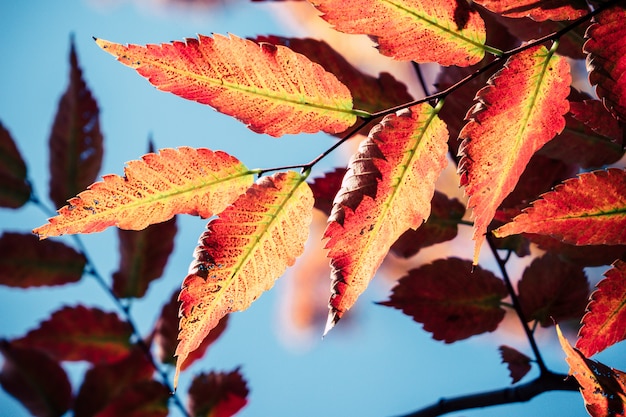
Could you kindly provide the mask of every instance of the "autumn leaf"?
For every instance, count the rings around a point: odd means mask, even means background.
[[[446,165],[446,158],[448,134],[444,123],[437,117],[436,110],[426,103],[386,116],[383,121],[372,129],[368,138],[362,142],[357,153],[352,156],[340,191],[335,198],[333,209],[324,235],[332,270],[332,283],[329,318],[324,333],[326,334],[355,302],[358,297],[366,288],[392,245],[407,229],[419,227],[430,214],[435,182]]]
[[[520,233],[534,233],[545,234],[575,245],[626,244],[626,171],[612,168],[583,174],[578,177],[567,180],[550,192],[545,194],[511,222],[497,229],[493,233],[499,237]]]
[[[536,245],[539,249],[553,253],[557,255],[565,261],[584,266],[596,266],[609,265],[618,258],[626,258],[626,245],[607,245],[579,246],[568,244],[546,235],[526,233],[522,235]]]
[[[31,192],[31,187],[27,180],[27,167],[9,131],[0,123],[0,207],[13,208],[18,208],[22,206],[29,200]]]
[[[120,265],[118,271],[113,274],[113,281],[112,290],[119,298],[140,298],[144,296],[151,282],[161,277],[170,255],[174,248],[174,240],[177,231],[176,218],[175,217],[165,222],[151,225],[140,231],[118,230],[120,253]]]
[[[228,373],[224,372],[212,372],[207,374],[203,373],[194,377],[188,392],[189,398],[187,409],[191,417],[202,417],[206,416],[217,417],[229,417],[235,414],[247,404],[247,398],[249,391],[245,381],[237,368],[233,371]]]
[[[50,198],[57,207],[64,205],[67,199],[77,194],[95,181],[101,166],[103,155],[103,136],[100,129],[98,106],[83,78],[81,69],[79,65],[73,39],[72,38],[70,50],[70,69],[69,84],[59,103],[58,108],[49,139],[50,158],[49,162],[50,178]]]
[[[77,361],[84,360],[93,363],[110,362],[115,361],[127,355],[130,347],[131,328],[127,323],[120,320],[117,314],[105,312],[97,308],[89,308],[80,305],[73,307],[64,307],[53,313],[49,319],[41,323],[38,328],[32,330],[23,337],[12,342],[17,346],[37,348],[62,361]]]
[[[226,37],[214,33],[213,37],[199,35],[198,39],[188,39],[167,44],[142,46],[134,45],[125,46],[96,38],[97,45],[118,59],[123,64],[135,69],[159,89],[212,107],[245,123],[255,132],[278,136],[289,133],[314,133],[322,130],[329,133],[341,132],[354,124],[357,115],[368,115],[352,109],[352,100],[349,90],[334,76],[304,56],[293,52],[288,48],[267,43],[260,44],[231,35]]]
[[[131,386],[127,387],[102,410],[98,412],[97,417],[164,417],[168,416],[168,402],[170,398],[170,392],[168,388],[161,383],[153,380],[141,381]]]
[[[536,258],[524,271],[521,279],[518,283],[518,298],[527,321],[537,320],[544,328],[553,325],[554,321],[558,322],[570,319],[580,319],[584,313],[589,295],[589,285],[582,267],[562,261],[555,255],[546,254],[540,258]]]
[[[0,384],[5,391],[20,401],[34,417],[55,417],[64,415],[70,407],[72,402],[72,389],[67,374],[57,361],[40,351],[31,348],[14,346],[5,340],[0,340],[0,352],[4,358],[3,364],[0,373]]]
[[[478,4],[493,12],[512,18],[519,18],[528,16],[537,21],[553,20],[557,21],[562,20],[574,20],[585,15],[589,10],[587,4],[584,0],[544,0],[539,2],[535,0],[473,0]]]
[[[626,54],[622,53],[626,45],[626,7],[617,4],[594,17],[596,23],[591,25],[586,33],[587,40],[582,48],[587,55],[587,67],[589,71],[589,82],[596,87],[596,93],[602,100],[607,109],[618,119],[624,121],[626,117],[626,68]]]
[[[156,153],[148,153],[139,160],[130,161],[125,169],[125,176],[109,175],[103,177],[103,181],[95,183],[76,197],[69,200],[69,204],[60,209],[56,217],[49,219],[49,223],[33,230],[42,239],[52,236],[66,234],[99,232],[110,226],[116,226],[123,229],[140,230],[151,224],[165,221],[177,214],[191,214],[207,218],[221,211],[246,190],[253,180],[252,173],[237,159],[221,151],[213,151],[203,148],[181,147],[177,149],[163,149]]]
[[[561,347],[566,354],[566,360],[570,367],[569,374],[575,377],[580,386],[580,390],[587,410],[592,417],[621,417],[625,416],[626,396],[626,373],[609,367],[601,363],[588,359],[579,351],[571,346],[567,340],[562,334],[558,324],[556,328]]]
[[[315,200],[314,207],[326,214],[326,216],[329,216],[332,210],[334,198],[341,188],[342,180],[348,170],[345,168],[337,168],[332,171],[325,174],[321,177],[317,177],[310,185]]]
[[[486,332],[494,331],[506,313],[500,305],[502,299],[508,295],[504,282],[488,271],[476,265],[473,272],[471,262],[456,258],[438,259],[432,263],[409,271],[407,275],[401,278],[393,289],[389,300],[379,304],[399,309],[419,323],[423,323],[424,330],[432,333],[434,339],[450,343]]]
[[[605,278],[598,283],[587,308],[587,312],[582,319],[582,326],[579,332],[579,338],[576,343],[576,347],[587,357],[591,356],[621,341],[626,339],[626,327],[624,323],[626,319],[626,262],[618,259],[605,274]]]
[[[515,349],[505,345],[501,345],[499,349],[502,359],[502,363],[506,364],[509,370],[513,385],[514,384],[523,378],[531,369],[530,358]]]
[[[466,66],[479,62],[484,57],[485,27],[482,18],[463,1],[376,0],[308,0],[323,13],[322,18],[330,23],[337,30],[348,33],[369,35],[376,40],[380,53],[398,60],[422,62],[435,62],[445,66],[451,65]]]
[[[563,129],[565,122],[562,115],[567,112],[569,105],[567,99],[571,78],[567,61],[542,46],[536,46],[511,57],[503,69],[494,75],[487,86],[480,90],[477,96],[478,101],[470,112],[470,119],[458,136],[463,140],[459,152],[462,157],[459,164],[461,183],[469,197],[468,206],[473,208],[475,249],[473,263],[477,264],[481,246],[485,238],[485,234],[498,206],[513,189],[533,154]]]
[[[175,385],[181,368],[189,354],[197,348],[222,317],[231,312],[244,310],[265,291],[271,288],[275,282],[303,251],[312,218],[313,196],[304,176],[291,171],[262,178],[225,210],[219,214],[219,218],[210,222],[200,240],[195,252],[195,260],[190,267],[190,273],[184,280],[179,298],[181,302],[179,342],[176,352],[177,359]]]

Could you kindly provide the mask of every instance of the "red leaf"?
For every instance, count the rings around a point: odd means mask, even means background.
[[[519,299],[525,318],[529,321],[537,320],[543,327],[548,327],[554,324],[554,321],[558,322],[570,319],[580,319],[584,313],[589,295],[589,285],[585,274],[581,266],[577,266],[573,264],[564,262],[554,255],[546,254],[540,258],[536,258],[525,270],[521,279],[518,284]]]
[[[626,177],[626,171],[615,169],[609,169],[582,174],[576,178],[565,181],[551,192],[545,194],[511,222],[492,232],[499,237],[522,233],[536,233],[549,235],[565,242],[578,245],[619,244],[626,244]]]
[[[420,249],[439,243],[451,240],[457,236],[458,226],[465,212],[465,206],[456,199],[450,199],[443,193],[435,191],[431,204],[431,213],[426,222],[416,230],[410,229],[403,233],[394,243],[391,248],[394,253],[405,258],[411,257],[418,253]]]
[[[210,105],[221,112],[239,119],[255,132],[278,136],[289,133],[314,133],[322,130],[329,133],[335,133],[343,131],[352,125],[360,113],[352,110],[352,100],[349,90],[333,75],[327,72],[319,65],[285,47],[264,43],[260,45],[232,35],[225,37],[214,33],[213,37],[199,35],[199,39],[188,39],[167,44],[142,46],[134,45],[125,46],[99,39],[95,40],[99,46],[116,57],[122,63],[134,69],[162,91],[167,91],[187,99]]]
[[[585,356],[591,356],[621,341],[626,339],[626,262],[618,259],[605,274],[605,278],[598,283],[587,308],[588,312],[584,315],[576,346]]]
[[[587,4],[584,0],[544,0],[540,1],[534,0],[473,0],[477,3],[494,12],[507,17],[518,18],[528,16],[538,21],[551,20],[574,20],[585,15],[589,10]]]
[[[18,208],[22,206],[29,200],[31,192],[30,184],[27,181],[27,170],[26,165],[9,131],[0,122],[0,207],[13,208]]]
[[[332,284],[329,315],[324,334],[331,329],[367,287],[391,246],[407,229],[419,227],[430,214],[435,182],[446,165],[447,133],[445,125],[436,115],[436,110],[425,102],[400,112],[386,116],[381,123],[372,129],[368,138],[362,142],[357,153],[352,156],[340,190],[334,201],[334,206],[324,235],[332,269]]]
[[[561,242],[561,241],[545,235],[533,234],[526,234],[525,232],[524,236],[537,245],[540,249],[556,254],[563,260],[583,266],[595,266],[610,265],[615,259],[622,258],[626,258],[626,245],[605,245],[583,246],[577,246]]]
[[[596,23],[591,25],[586,34],[587,40],[584,46],[584,52],[588,54],[587,59],[587,66],[590,71],[589,80],[592,85],[596,85],[596,93],[602,100],[607,109],[618,119],[626,120],[626,71],[626,22],[626,8],[620,5],[616,5],[598,14],[595,18]]]
[[[626,373],[609,367],[601,363],[588,359],[579,351],[571,346],[562,334],[558,325],[556,325],[557,332],[562,348],[566,354],[566,360],[570,367],[569,374],[575,377],[581,387],[580,391],[583,397],[587,410],[592,417],[625,417],[626,395]]]
[[[80,305],[75,307],[65,307],[53,313],[47,321],[42,322],[41,325],[13,343],[18,346],[37,348],[46,352],[57,359],[63,361],[74,361],[85,360],[93,363],[110,362],[115,361],[127,355],[130,345],[131,330],[129,325],[118,318],[117,314],[105,312],[96,308],[88,308]]]
[[[521,353],[515,349],[505,345],[499,347],[502,359],[502,363],[506,363],[512,379],[512,383],[514,384],[523,378],[531,369],[530,361],[531,361],[529,357]]]
[[[393,289],[389,300],[380,304],[400,309],[419,323],[423,323],[424,330],[434,333],[432,338],[450,343],[486,332],[494,331],[506,313],[500,306],[501,300],[508,295],[503,282],[492,273],[477,266],[472,270],[471,262],[455,258],[437,260],[431,263],[409,271],[407,275],[401,278]]]
[[[39,286],[47,286],[62,285],[80,280],[86,263],[84,255],[60,242],[52,241],[40,241],[35,235],[6,232],[0,238],[0,280],[0,284],[15,287],[25,288]]]
[[[50,159],[49,163],[50,173],[50,198],[57,207],[64,205],[67,199],[79,193],[95,180],[100,169],[103,155],[103,137],[100,130],[98,106],[82,76],[82,71],[79,66],[74,44],[72,38],[70,54],[70,71],[69,84],[66,91],[60,101],[49,139]]]
[[[18,347],[13,345],[6,341],[0,341],[0,351],[4,357],[4,362],[0,371],[0,384],[5,391],[20,401],[29,411],[33,416],[42,417],[57,417],[66,413],[72,403],[72,389],[68,378],[65,372],[58,362],[42,352],[34,349]]]
[[[312,184],[310,184],[313,195],[315,200],[314,207],[320,210],[329,216],[332,210],[333,202],[334,198],[341,188],[341,182],[347,171],[345,168],[336,168],[334,171],[326,173],[323,177],[315,178]]]
[[[87,371],[78,393],[74,407],[74,417],[90,417],[94,416],[121,395],[130,387],[140,382],[151,380],[154,370],[144,351],[135,345],[127,356],[114,363],[103,363],[94,366]]]
[[[460,133],[460,139],[464,139],[458,154],[462,155],[459,167],[461,182],[469,196],[468,207],[473,208],[475,249],[473,262],[477,265],[480,248],[484,240],[484,236],[498,206],[513,189],[533,154],[563,129],[565,122],[562,116],[569,107],[567,97],[571,80],[567,61],[541,46],[537,46],[511,57],[504,68],[491,78],[489,85],[480,90],[477,97],[479,101],[472,109],[470,120]]]
[[[119,298],[140,298],[144,296],[151,282],[161,277],[169,257],[174,247],[174,240],[177,230],[175,217],[165,222],[151,225],[140,231],[118,230],[121,257],[119,270],[113,274],[113,291]]]
[[[247,396],[249,392],[245,382],[238,368],[229,373],[220,373],[212,372],[208,374],[200,374],[193,379],[189,392],[188,412],[193,417],[202,417],[206,416],[217,417],[229,417],[235,414],[247,404]]]
[[[102,410],[97,413],[95,417],[166,417],[168,414],[168,403],[170,396],[169,390],[162,383],[152,380],[148,381],[141,381],[133,385],[127,387],[117,396]]]

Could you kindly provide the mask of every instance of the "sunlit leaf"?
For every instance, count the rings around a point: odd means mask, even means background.
[[[103,156],[103,137],[100,129],[98,105],[82,76],[82,71],[79,66],[74,44],[72,39],[70,54],[70,65],[69,84],[59,103],[49,139],[50,198],[57,207],[63,206],[68,199],[76,195],[94,182],[100,170]]]
[[[62,285],[75,282],[81,279],[86,263],[85,256],[61,242],[51,241],[40,241],[35,235],[4,232],[0,238],[0,284],[13,287],[26,288],[30,287]]]
[[[117,396],[102,410],[98,412],[97,417],[164,417],[168,416],[168,403],[171,393],[162,383],[152,380],[139,382],[127,387]]]
[[[210,222],[200,239],[189,274],[184,280],[179,298],[181,302],[179,342],[176,352],[177,359],[175,385],[179,372],[189,353],[197,348],[222,317],[231,312],[244,310],[265,291],[271,288],[275,282],[303,251],[312,218],[313,202],[312,193],[304,177],[294,172],[290,171],[262,178],[225,210],[219,214],[219,218]]]
[[[4,358],[4,362],[0,371],[0,384],[5,391],[20,401],[34,417],[56,417],[64,415],[71,405],[72,401],[72,390],[68,377],[59,363],[44,353],[35,349],[16,347],[6,341],[0,341],[0,352]]]
[[[477,265],[472,273],[472,262],[454,258],[436,260],[432,263],[409,271],[407,275],[401,278],[393,289],[389,301],[379,303],[399,309],[419,323],[423,323],[424,330],[432,333],[434,339],[452,343],[481,333],[494,331],[506,313],[500,305],[502,299],[508,295],[504,282],[488,271]]]
[[[322,18],[329,22],[335,29],[346,33],[367,34],[375,39],[382,54],[400,60],[422,62],[436,62],[444,66],[452,65],[467,66],[478,62],[484,57],[485,27],[481,16],[469,7],[465,1],[373,0],[308,0],[323,13]]]
[[[213,37],[199,35],[198,39],[188,39],[167,44],[142,46],[134,45],[125,46],[100,39],[95,40],[99,46],[116,57],[121,63],[135,69],[160,90],[170,92],[187,99],[210,105],[220,112],[232,116],[245,123],[255,132],[278,136],[289,133],[313,133],[322,130],[329,133],[341,132],[353,124],[358,113],[352,110],[352,100],[349,90],[334,76],[304,56],[293,52],[288,48],[265,43],[259,45],[252,41],[239,38],[233,35],[226,37],[214,33]]]
[[[31,189],[30,185],[27,181],[27,170],[26,165],[9,131],[0,122],[0,207],[13,208],[18,208],[24,205],[29,199],[31,193]]]
[[[587,40],[584,45],[584,52],[588,54],[587,59],[587,66],[590,70],[589,80],[592,85],[596,85],[596,93],[602,100],[607,109],[618,119],[626,120],[626,55],[623,51],[626,47],[626,8],[622,5],[616,5],[595,16],[595,23],[590,26],[586,34]]]
[[[151,225],[140,231],[118,230],[120,250],[120,265],[118,271],[113,274],[113,281],[112,290],[119,298],[140,298],[144,296],[151,282],[161,277],[170,255],[174,248],[174,240],[177,230],[175,217],[165,222]]]
[[[120,320],[117,314],[105,312],[96,308],[89,308],[79,305],[75,307],[64,307],[53,313],[50,318],[42,323],[23,337],[14,341],[17,346],[37,348],[62,361],[75,361],[84,360],[92,363],[111,362],[127,356],[130,346],[131,327],[127,323]]]
[[[141,160],[130,161],[125,169],[125,176],[109,175],[103,177],[103,181],[92,184],[88,190],[69,200],[69,204],[60,209],[56,217],[49,219],[49,223],[34,230],[42,239],[52,236],[64,234],[97,232],[114,225],[124,229],[140,230],[151,224],[165,221],[177,214],[191,214],[207,218],[221,211],[246,190],[253,180],[252,173],[237,159],[221,151],[214,152],[203,148],[182,147],[177,149],[163,149],[156,153],[150,153],[143,156]]]
[[[198,374],[192,381],[189,391],[188,411],[191,417],[229,417],[235,414],[247,404],[247,397],[249,392],[245,381],[237,368],[233,371],[228,373],[222,372],[212,372],[208,374]]]
[[[622,417],[626,415],[625,409],[626,405],[626,373],[609,367],[601,363],[588,359],[579,351],[571,346],[557,325],[557,332],[561,346],[566,355],[566,360],[570,367],[569,373],[578,381],[585,404],[587,410],[592,417]]]
[[[626,262],[618,259],[605,274],[605,278],[598,283],[587,308],[588,312],[584,315],[576,346],[585,356],[591,356],[625,339],[626,335]]]
[[[528,16],[538,21],[543,21],[548,19],[557,21],[562,20],[574,20],[585,15],[589,10],[586,1],[582,0],[544,0],[540,1],[534,0],[473,0],[478,4],[482,5],[489,10],[507,17],[519,18]]]
[[[589,285],[582,267],[562,261],[554,255],[546,254],[540,258],[536,258],[525,270],[518,284],[518,296],[526,320],[531,321],[537,320],[544,328],[553,325],[554,321],[559,322],[570,319],[580,319],[584,313],[589,295]]]
[[[407,229],[419,227],[430,215],[435,182],[446,165],[446,158],[448,134],[444,123],[437,117],[436,112],[430,105],[425,103],[385,117],[381,123],[372,129],[368,138],[362,142],[357,153],[352,156],[340,190],[334,201],[334,206],[324,235],[332,269],[332,284],[329,315],[325,333],[331,329],[347,310],[351,308],[358,297],[367,287],[391,246]]]
[[[502,362],[507,365],[513,384],[522,379],[531,369],[530,358],[515,349],[505,345],[500,345],[499,350],[502,358]]]
[[[473,107],[470,120],[460,133],[460,137],[463,141],[459,151],[462,158],[459,164],[462,185],[466,187],[466,192],[469,197],[468,206],[473,208],[475,249],[473,263],[477,263],[484,236],[497,208],[507,195],[514,189],[519,178],[533,154],[563,129],[565,122],[563,116],[570,106],[567,100],[571,80],[568,62],[542,46],[536,46],[511,57],[504,68],[491,78],[489,84],[477,93],[478,103]]]
[[[626,171],[614,168],[582,174],[576,178],[567,180],[552,191],[545,194],[511,222],[495,230],[494,234],[500,237],[523,232],[545,234],[575,245],[626,244]]]

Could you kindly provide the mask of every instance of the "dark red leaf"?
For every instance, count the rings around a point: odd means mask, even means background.
[[[28,287],[61,285],[78,281],[82,276],[86,261],[84,255],[60,242],[50,240],[42,241],[32,234],[25,234],[5,232],[0,238],[0,284],[13,287],[28,288]]]
[[[584,266],[595,266],[610,265],[615,259],[622,258],[626,258],[626,245],[604,245],[582,246],[577,246],[565,243],[549,236],[536,234],[526,234],[525,232],[524,236],[537,245],[541,249],[556,254],[565,261]]]
[[[31,189],[30,185],[27,181],[27,170],[26,165],[9,131],[0,122],[0,207],[13,208],[18,208],[24,205],[29,199],[31,193]]]
[[[93,363],[112,362],[124,357],[129,353],[131,329],[128,323],[121,321],[116,313],[108,313],[96,308],[89,308],[79,305],[75,307],[65,307],[53,313],[47,321],[42,322],[40,326],[14,342],[17,346],[37,348],[46,352],[57,359],[63,361],[75,361],[84,360]]]
[[[103,155],[103,137],[100,130],[98,105],[82,76],[82,71],[79,66],[74,44],[72,39],[70,49],[70,69],[69,84],[59,103],[58,109],[49,140],[50,158],[49,164],[50,172],[50,198],[57,207],[64,206],[67,200],[88,187],[96,178],[100,169]]]
[[[513,384],[522,379],[531,369],[530,358],[515,349],[505,345],[501,345],[499,348],[502,359],[502,363],[506,363],[509,370],[512,381]]]
[[[530,321],[537,320],[544,328],[553,325],[554,321],[559,322],[570,319],[580,319],[584,313],[589,294],[589,285],[582,267],[569,263],[564,262],[554,255],[547,254],[539,258],[535,259],[525,270],[518,286],[519,299],[526,319]]]
[[[320,210],[329,216],[332,210],[334,198],[341,188],[341,184],[347,170],[346,168],[336,168],[335,170],[327,173],[322,177],[315,178],[313,182],[310,186],[315,200],[314,207]]]
[[[167,221],[151,225],[140,231],[118,229],[121,260],[119,270],[113,274],[113,291],[119,298],[140,298],[144,296],[151,282],[161,277],[169,257],[174,247],[174,239],[177,233],[176,216]]]
[[[0,341],[0,351],[4,357],[4,362],[0,374],[0,384],[5,391],[20,401],[35,417],[58,417],[64,414],[70,407],[72,400],[72,389],[68,378],[64,370],[58,362],[39,350],[14,346],[6,341]]]
[[[193,379],[189,392],[188,412],[193,417],[202,417],[206,416],[217,417],[230,417],[236,413],[247,404],[247,396],[249,392],[245,382],[238,369],[228,373],[219,372],[221,373],[212,372],[208,374],[200,374]]]
[[[170,395],[169,389],[161,383],[153,380],[148,381],[141,381],[126,388],[116,397],[101,411],[96,414],[96,417],[166,417],[168,414],[168,402]]]
[[[389,301],[382,302],[381,304],[399,309],[419,323],[424,323],[424,330],[434,333],[432,338],[450,343],[486,332],[494,331],[506,313],[500,306],[501,299],[507,296],[507,291],[503,282],[489,271],[476,266],[472,273],[472,262],[457,258],[439,259],[431,263],[409,271],[407,275],[401,278],[393,289]]]

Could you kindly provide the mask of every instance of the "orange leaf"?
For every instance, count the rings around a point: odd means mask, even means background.
[[[407,0],[308,0],[323,13],[322,17],[341,32],[370,35],[377,41],[379,50],[382,54],[398,60],[422,62],[435,62],[445,66],[451,65],[466,66],[479,62],[484,57],[485,25],[479,14],[471,9],[465,1]]]
[[[515,349],[505,345],[501,345],[499,348],[502,358],[502,362],[507,364],[512,381],[513,384],[522,379],[531,369],[530,358]]]
[[[179,298],[181,302],[179,342],[176,352],[177,358],[175,385],[182,366],[191,351],[195,350],[223,316],[231,312],[244,310],[265,291],[271,288],[274,283],[302,252],[307,239],[312,218],[313,196],[304,176],[291,171],[262,178],[219,215],[218,219],[211,221],[201,237],[195,252],[195,261],[190,268],[190,273],[184,280]]]
[[[393,243],[409,228],[417,229],[430,214],[435,182],[446,165],[446,158],[448,133],[444,123],[437,117],[436,110],[424,103],[385,117],[381,123],[372,129],[368,138],[362,142],[357,153],[352,157],[340,191],[335,198],[334,205],[324,237],[329,239],[326,244],[331,260],[332,291],[329,316],[325,331],[326,334],[349,308],[353,305],[360,294],[365,290]]]
[[[230,417],[235,414],[247,404],[247,398],[249,391],[243,378],[238,368],[233,371],[228,373],[220,372],[212,372],[208,374],[201,374],[196,376],[193,380],[189,389],[188,411],[190,416]]]
[[[535,152],[562,130],[565,124],[563,114],[567,112],[569,105],[567,99],[571,78],[567,61],[541,45],[515,55],[508,60],[506,66],[490,79],[490,84],[479,91],[477,98],[479,102],[473,107],[470,120],[462,130],[459,137],[463,140],[459,152],[462,157],[459,164],[461,182],[469,196],[468,207],[473,208],[475,249],[473,262],[477,265],[480,248],[484,240],[487,227],[493,218],[497,208],[507,195],[512,191],[530,159]]]
[[[60,207],[71,197],[77,194],[95,181],[100,170],[103,154],[103,137],[100,130],[98,105],[82,76],[82,71],[79,66],[74,44],[72,38],[70,54],[70,71],[69,84],[59,103],[58,108],[49,139],[50,159],[49,163],[50,175],[50,197],[56,207]]]
[[[571,346],[567,340],[562,334],[558,324],[556,328],[561,347],[566,354],[566,360],[570,367],[569,373],[574,376],[580,385],[580,391],[583,397],[587,410],[592,417],[624,417],[626,404],[626,373],[609,367],[601,363],[588,359],[579,351]]]
[[[95,40],[99,46],[116,57],[124,64],[134,69],[162,91],[167,91],[187,99],[210,105],[220,112],[232,116],[245,123],[255,132],[278,136],[289,133],[313,133],[322,130],[329,133],[341,132],[351,126],[356,120],[357,111],[352,111],[352,100],[349,90],[331,74],[304,56],[293,52],[288,48],[267,43],[258,44],[232,35],[226,37],[215,34],[213,38],[201,35],[196,39],[188,39],[184,42],[177,41],[170,44],[140,46],[136,45],[125,46],[100,39]]]
[[[112,225],[124,229],[140,230],[151,224],[165,221],[177,214],[192,214],[206,218],[223,210],[239,195],[245,191],[252,181],[252,173],[239,160],[223,152],[199,148],[182,147],[177,149],[161,149],[158,154],[150,153],[143,156],[141,160],[130,161],[125,169],[125,176],[109,175],[103,177],[104,181],[95,183],[76,197],[69,200],[69,204],[58,211],[59,215],[50,219],[48,224],[33,230],[41,239],[64,234],[99,232]]]
[[[604,274],[606,278],[598,282],[596,291],[592,294],[591,301],[587,307],[588,311],[582,319],[582,324],[576,346],[585,356],[591,356],[605,349],[626,338],[626,261],[617,260],[611,269]]]
[[[514,18],[519,18],[528,16],[537,21],[554,20],[554,21],[569,20],[574,20],[585,15],[589,10],[586,1],[582,0],[544,0],[540,1],[534,0],[473,0],[477,3],[489,10],[507,17]]]
[[[498,237],[521,233],[535,233],[548,235],[574,245],[626,244],[626,171],[614,168],[582,174],[576,178],[570,179],[555,187],[554,191],[545,194],[530,207],[526,209],[511,222],[497,229],[493,233]]]
[[[26,165],[9,131],[0,122],[0,207],[13,208],[18,208],[24,205],[29,199],[31,192],[30,184],[26,181],[27,177],[27,170]]]

